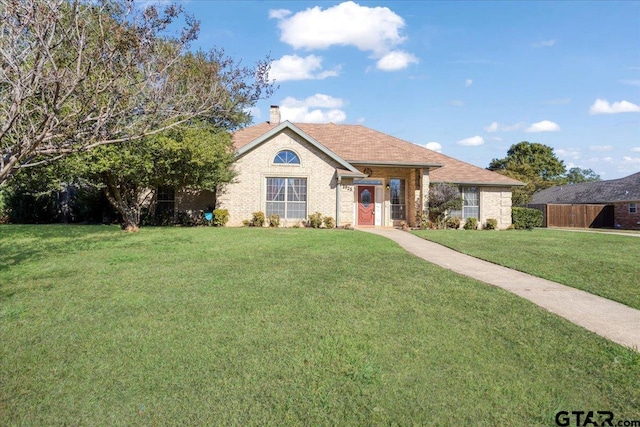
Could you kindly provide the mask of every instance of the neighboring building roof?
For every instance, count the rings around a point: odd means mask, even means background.
[[[339,125],[331,123],[326,124],[292,123],[286,121],[279,124],[272,124],[267,122],[254,125],[235,132],[233,137],[234,147],[243,154],[247,148],[253,148],[255,141],[263,140],[262,136],[271,132],[277,127],[285,125],[294,130],[298,129],[341,158],[353,165],[372,165],[407,167],[431,167],[430,178],[431,182],[447,182],[472,185],[491,185],[518,186],[523,184],[515,179],[466,163],[426,148],[360,125]]]
[[[532,197],[530,204],[594,204],[609,203],[640,200],[640,172],[623,178],[605,181],[589,182],[570,185],[555,186],[535,193]]]

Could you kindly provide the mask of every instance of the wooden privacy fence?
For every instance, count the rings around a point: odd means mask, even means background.
[[[529,207],[543,211],[543,227],[564,227],[587,228],[605,228],[614,226],[614,209],[613,205],[575,204],[545,204],[540,205],[529,205]]]

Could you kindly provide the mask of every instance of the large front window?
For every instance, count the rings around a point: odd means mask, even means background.
[[[389,182],[390,194],[391,220],[405,220],[405,185],[404,180],[398,179],[391,179]]]
[[[302,219],[306,218],[307,187],[307,182],[306,178],[267,178],[266,205],[266,216],[277,214],[284,219]]]

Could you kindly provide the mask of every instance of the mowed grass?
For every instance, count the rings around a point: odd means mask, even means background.
[[[283,229],[145,228],[139,234],[126,234],[112,227],[55,226],[0,226],[0,425],[310,425],[395,425],[554,426],[557,411],[594,410],[614,411],[617,419],[638,419],[640,414],[640,355],[590,333],[508,293],[439,268],[411,256],[389,240],[363,232],[338,230]]]
[[[640,310],[640,238],[637,237],[598,233],[574,232],[549,229],[529,230],[490,231],[434,230],[415,231],[416,235],[473,256],[617,301]]]

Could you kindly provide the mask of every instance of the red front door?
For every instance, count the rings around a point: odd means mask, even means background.
[[[374,225],[374,210],[375,202],[374,198],[375,190],[373,186],[358,186],[358,225]]]

